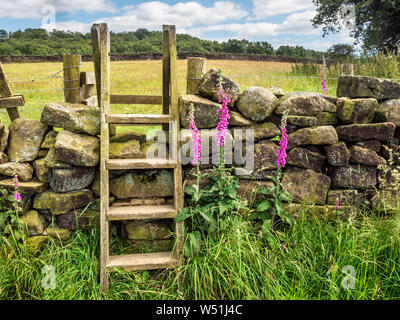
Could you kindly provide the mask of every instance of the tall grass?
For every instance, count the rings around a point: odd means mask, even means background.
[[[339,77],[342,72],[342,63],[352,63],[353,65],[355,75],[376,77],[400,80],[400,52],[393,51],[389,53],[380,53],[373,56],[369,56],[353,57],[349,58],[344,61],[332,60],[327,60],[326,76],[331,77]],[[291,73],[294,75],[319,76],[321,71],[321,66],[313,63],[306,63],[293,65]]]
[[[187,260],[183,266],[175,270],[133,272],[112,274],[108,294],[99,294],[98,275],[98,229],[91,232],[76,231],[70,244],[62,246],[53,239],[37,257],[11,245],[3,245],[0,256],[0,299],[400,299],[400,214],[384,217],[374,214],[361,214],[345,219],[336,218],[329,221],[302,211],[295,227],[289,231],[281,232],[281,244],[275,248],[268,247],[259,235],[259,227],[238,216],[231,217],[228,230],[211,233],[204,241],[203,249],[196,257]],[[44,276],[41,272],[44,265],[53,265],[56,271],[56,289],[42,289],[41,280]],[[346,275],[341,271],[346,264],[355,267],[356,289],[346,290],[341,284]]]

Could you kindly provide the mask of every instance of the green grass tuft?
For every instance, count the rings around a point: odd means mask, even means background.
[[[87,232],[79,231],[74,234],[70,244],[63,246],[53,239],[38,256],[29,255],[23,247],[18,249],[5,243],[0,255],[0,299],[400,299],[400,214],[383,217],[376,214],[361,215],[357,218],[327,220],[301,213],[295,228],[281,233],[281,244],[275,248],[269,248],[262,240],[257,226],[236,216],[230,218],[229,228],[223,232],[217,231],[205,238],[200,254],[187,260],[180,269],[171,270],[112,273],[108,294],[100,294],[98,279],[98,230]],[[44,276],[41,271],[46,264],[54,266],[56,273],[56,289],[42,289],[41,282]],[[347,265],[353,266],[356,272],[356,287],[352,290],[345,290],[341,284],[345,276],[341,269]]]

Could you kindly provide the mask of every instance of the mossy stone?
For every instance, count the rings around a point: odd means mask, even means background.
[[[8,156],[11,161],[26,162],[32,161],[37,157],[40,147],[45,135],[48,130],[48,126],[40,121],[36,120],[18,118],[13,120],[10,126],[10,133],[8,151]]]
[[[42,234],[44,230],[45,226],[44,224],[44,220],[36,210],[31,210],[27,212],[21,217],[21,221],[25,226],[28,232],[29,237],[30,236],[37,236]]]
[[[46,235],[53,238],[63,240],[61,241],[66,241],[70,239],[71,235],[71,232],[67,229],[60,228],[56,227],[53,227],[49,226],[45,231]]]
[[[66,130],[62,130],[57,136],[56,142],[54,146],[54,151],[55,159],[59,161],[77,166],[81,166],[88,167],[95,166],[99,163],[100,140],[99,138],[73,132]]]
[[[338,142],[338,136],[333,126],[322,126],[318,127],[308,128],[303,128],[296,131],[288,135],[288,150],[298,146],[307,145],[329,145],[334,144]]]
[[[45,149],[49,149],[53,147],[55,143],[58,132],[53,130],[49,132],[48,132],[45,137],[44,140],[41,145],[41,148]]]
[[[110,181],[110,191],[117,199],[137,198],[160,197],[173,196],[173,176],[171,171],[163,170],[156,170],[154,171],[148,171],[145,173],[140,173],[132,172],[124,174]]]
[[[94,136],[100,133],[100,108],[81,104],[74,104],[63,102],[56,103],[48,103],[44,108],[41,117],[41,122],[46,123],[51,126],[57,127],[80,133],[85,133]]]
[[[287,118],[287,123],[300,127],[312,127],[317,125],[317,118],[314,116],[303,116],[289,115]]]
[[[13,177],[16,175],[18,176],[20,180],[27,182],[31,180],[32,179],[33,171],[33,167],[30,163],[8,162],[6,163],[0,164],[0,174],[7,175],[5,176]]]
[[[42,158],[34,161],[34,166],[36,177],[37,177],[39,181],[46,182],[50,182],[51,178],[51,168],[47,166],[46,158]]]
[[[30,195],[38,193],[45,191],[48,185],[48,184],[43,182],[37,181],[33,181],[25,182],[21,181],[20,180],[18,189],[21,194],[28,194]],[[7,190],[12,191],[16,188],[14,184],[13,179],[6,179],[0,181],[0,186],[7,189]]]
[[[254,87],[256,86],[247,88],[244,92],[240,94],[238,99],[235,105],[238,110],[247,118],[254,121],[262,121],[266,118],[270,116],[274,110],[276,106],[277,98],[272,92],[267,89],[260,87]]]
[[[128,239],[133,240],[154,240],[165,239],[171,236],[171,231],[168,223],[162,222],[145,222],[147,223],[139,222],[130,222],[132,223],[125,224],[124,227],[127,234]]]
[[[316,114],[317,122],[317,126],[335,125],[338,121],[337,117],[337,113],[327,112],[320,112]]]
[[[354,99],[342,98],[338,98],[337,103],[338,109],[337,113],[337,117],[342,120],[343,123],[371,123],[375,117],[375,113],[378,107],[378,101],[373,98],[364,98]]]
[[[194,117],[196,120],[196,125],[198,129],[211,128],[215,128],[219,120],[219,116],[217,112],[220,108],[221,105],[215,102],[199,96],[195,95],[182,95],[179,100],[180,108],[180,121],[183,128],[189,128],[189,123],[188,118],[191,104],[195,105],[194,106]]]
[[[109,147],[110,159],[121,159],[138,158],[140,154],[140,142],[136,140],[128,140],[130,141],[122,142],[110,142]]]
[[[290,194],[293,202],[302,203],[322,205],[326,204],[327,195],[330,185],[330,178],[322,173],[318,173],[314,171],[309,169],[305,170],[299,169],[294,170],[286,170],[282,180],[282,184],[285,188]]]
[[[90,203],[93,199],[93,195],[91,191],[86,189],[64,193],[56,193],[52,191],[46,191],[42,193],[37,194],[34,200],[33,207],[36,209],[49,209],[53,215],[65,214],[74,209],[77,208],[83,207]]]
[[[32,254],[34,254],[41,250],[48,241],[49,240],[48,236],[33,236],[35,237],[30,237],[25,240],[25,244],[28,252]]]

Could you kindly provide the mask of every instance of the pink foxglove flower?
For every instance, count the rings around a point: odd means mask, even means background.
[[[286,152],[287,148],[287,144],[288,138],[286,126],[287,124],[285,115],[284,117],[282,117],[280,129],[281,129],[282,135],[281,139],[279,143],[280,147],[277,154],[278,157],[277,162],[277,166],[278,168],[282,168],[285,166],[286,162],[287,154]]]
[[[221,102],[221,108],[216,112],[219,113],[219,121],[216,128],[217,130],[216,139],[217,137],[217,143],[220,148],[224,145],[224,141],[228,130],[229,121],[230,117],[228,105],[231,101],[228,97],[223,88],[222,83],[222,76],[221,72],[219,72],[218,87],[218,100],[220,104]]]
[[[13,180],[13,182],[15,189],[14,196],[14,200],[16,200],[18,202],[22,201],[21,200],[21,195],[18,191],[19,183],[18,177],[16,174]]]
[[[15,192],[14,195],[14,200],[16,200],[18,202],[22,201],[21,200],[21,194],[17,192]]]
[[[321,70],[321,85],[323,93],[324,94],[326,94],[326,89],[325,74],[324,75],[325,71],[325,64],[323,64]]]
[[[13,180],[13,183],[16,189],[17,187],[18,189],[19,183],[18,177],[16,174]]]
[[[339,207],[340,202],[338,198],[337,197],[336,204],[336,209],[337,211],[340,210],[340,205]]]
[[[202,141],[199,135],[199,130],[197,129],[194,117],[194,106],[195,105],[191,104],[189,114],[188,121],[189,119],[189,129],[191,130],[192,136],[192,148],[193,158],[192,163],[194,166],[197,165],[198,161],[201,157],[201,143]]]

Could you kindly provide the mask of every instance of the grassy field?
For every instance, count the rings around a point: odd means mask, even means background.
[[[187,259],[183,266],[175,270],[149,271],[112,274],[109,291],[105,294],[100,293],[98,279],[99,229],[75,232],[70,243],[62,245],[53,239],[38,256],[30,255],[24,246],[17,246],[9,239],[0,244],[0,299],[212,299],[400,299],[400,209],[396,214],[388,215],[354,210],[354,214],[346,218],[338,216],[328,221],[322,217],[310,217],[310,213],[300,212],[298,221],[289,232],[280,232],[280,241],[277,247],[271,248],[260,236],[260,226],[249,221],[241,215],[231,214],[227,228],[213,232],[204,239],[200,253],[193,258]],[[321,91],[319,78],[292,77],[292,64],[284,63],[229,61],[208,61],[208,67],[220,68],[240,84],[242,90],[252,86],[281,86],[286,92],[297,91]],[[4,64],[6,72],[15,92],[23,91],[28,105],[20,110],[23,117],[38,119],[45,103],[63,100],[63,91],[25,92],[31,90],[62,88],[62,78],[56,78],[35,82],[13,82],[20,78],[48,76],[62,69],[62,63]],[[112,94],[161,94],[161,61],[131,61],[127,62],[112,62]],[[125,106],[117,105],[112,108],[112,113],[159,113],[162,108],[155,106]],[[52,290],[42,288],[42,267],[52,264],[56,273],[56,288]],[[185,94],[186,60],[180,60],[178,66],[180,94]],[[355,274],[354,288],[347,290],[343,284],[347,274],[343,271],[346,266],[354,267]],[[336,82],[328,80],[328,94],[334,95]],[[93,63],[83,63],[83,70],[93,71]],[[118,247],[122,244],[115,236],[111,246]],[[7,123],[7,114],[2,110],[0,120]]]
[[[54,74],[62,69],[62,63],[25,63],[19,64],[4,64],[6,75],[10,82],[14,93],[23,92],[27,105],[19,110],[24,118],[39,119],[42,109],[46,103],[52,102],[63,101],[63,91],[53,89],[63,89],[62,72],[58,73],[55,78],[32,80],[25,78],[36,77],[46,77]],[[293,77],[290,73],[292,69],[292,63],[245,61],[212,60],[207,60],[207,68],[221,68],[223,73],[231,77],[241,85],[241,91],[251,86],[259,86],[263,87],[280,86],[287,92],[298,91],[321,91],[320,81],[319,77],[311,78]],[[161,61],[119,61],[111,62],[111,94],[145,94],[162,95],[162,84]],[[161,106],[130,105],[132,106],[113,105],[111,113],[161,113]],[[179,94],[186,94],[186,60],[178,60]],[[93,62],[83,62],[82,71],[93,71]],[[334,96],[336,88],[335,79],[332,84],[328,83],[328,93]],[[1,109],[0,120],[8,124],[8,117],[5,111]],[[36,91],[49,89],[51,91]]]
[[[81,231],[75,233],[70,244],[62,246],[55,239],[37,256],[28,255],[24,247],[17,248],[7,242],[0,246],[0,299],[207,299],[400,299],[400,214],[384,217],[374,214],[358,213],[357,217],[339,218],[328,221],[301,212],[298,222],[290,232],[281,233],[281,244],[275,248],[269,248],[259,235],[259,227],[233,214],[226,230],[213,232],[205,239],[201,252],[178,269],[171,270],[112,273],[108,294],[100,294],[98,281],[99,231],[95,230],[86,233]],[[52,265],[55,269],[56,278],[55,289],[43,289],[41,284],[44,276],[41,272],[45,265]],[[354,287],[346,290],[346,279],[345,266],[354,267]]]

